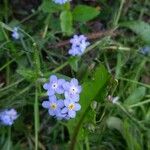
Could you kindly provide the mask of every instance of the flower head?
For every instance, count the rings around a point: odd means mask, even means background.
[[[65,91],[64,90],[62,86],[65,82],[65,80],[63,79],[59,79],[54,75],[53,74],[50,78],[50,82],[49,83],[45,83],[43,87],[46,91],[47,89],[47,94],[50,96],[54,95],[55,93],[60,94],[61,94]]]
[[[74,35],[72,39],[70,39],[70,43],[72,44],[70,51],[69,49],[69,54],[73,56],[79,56],[83,54],[87,46],[89,46],[90,43],[86,41],[87,39],[88,38],[83,35],[81,35],[77,36],[79,35]]]
[[[48,109],[49,114],[52,116],[57,116],[55,117],[60,116],[61,109],[64,105],[64,104],[63,100],[57,100],[56,96],[51,96],[50,98],[49,96],[49,101],[44,101],[42,104],[43,107],[47,109]]]
[[[79,95],[82,89],[81,86],[78,85],[78,80],[74,78],[69,82],[65,82],[63,85],[63,87],[65,91],[65,98],[68,99],[72,99],[74,101],[79,101]]]
[[[73,101],[69,99],[65,99],[67,100],[64,100],[64,105],[66,106],[62,109],[61,113],[63,114],[67,114],[67,117],[70,118],[75,118],[76,114],[76,111],[79,111],[81,108],[80,104]]]
[[[81,107],[80,104],[76,103],[79,101],[79,95],[82,89],[80,85],[78,85],[78,80],[74,78],[69,82],[64,80],[65,79],[58,79],[55,75],[51,75],[53,76],[50,76],[50,80],[49,82],[44,84],[44,89],[47,90],[47,93],[49,97],[49,100],[45,101],[43,101],[42,106],[47,109],[48,109],[49,115],[50,115],[57,118],[59,120],[63,120],[61,119],[68,120],[75,117],[76,115],[76,111],[80,110]],[[65,99],[62,100],[58,100],[57,98],[60,97]]]
[[[118,102],[119,98],[118,96],[116,97],[114,97],[110,95],[108,95],[108,100],[114,104],[116,104]]]
[[[57,4],[64,4],[69,1],[71,0],[52,0]]]
[[[14,27],[12,33],[12,37],[17,40],[20,38],[20,34],[18,32],[18,27]]]
[[[8,109],[10,110],[5,110],[1,112],[0,113],[0,122],[5,125],[7,126],[11,126],[18,117],[17,111],[14,109]]]
[[[140,48],[140,53],[142,53],[144,55],[150,55],[150,46],[146,46],[142,48]]]

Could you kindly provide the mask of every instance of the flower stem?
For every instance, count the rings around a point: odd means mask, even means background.
[[[35,127],[35,150],[38,150],[38,138],[39,124],[39,112],[38,99],[38,85],[36,85],[35,96],[34,110],[34,115],[35,123],[34,121]]]
[[[117,14],[115,18],[114,19],[114,24],[113,22],[114,27],[118,26],[118,24],[121,14],[125,0],[121,0],[119,9]]]
[[[34,119],[35,135],[35,150],[38,150],[38,141],[39,135],[38,137],[39,127],[39,111],[38,96],[39,96],[41,92],[41,88],[39,83],[36,81],[35,86],[35,95],[34,110]],[[39,49],[38,49],[36,44],[35,41],[33,45],[34,47],[34,59],[35,69],[35,73],[37,78],[37,80],[40,74],[40,56],[39,56],[40,54]]]
[[[77,137],[80,130],[82,124],[86,115],[90,109],[90,105],[83,114],[80,119],[73,133],[73,134],[70,145],[70,150],[74,150],[75,149]]]

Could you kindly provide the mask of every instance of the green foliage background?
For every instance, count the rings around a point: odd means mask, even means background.
[[[16,108],[20,115],[12,127],[7,127],[0,125],[0,149],[3,150],[48,150],[57,149],[62,150],[66,149],[87,150],[149,150],[150,148],[150,89],[150,58],[149,60],[150,52],[145,55],[141,53],[141,48],[146,46],[150,48],[150,28],[149,15],[150,2],[147,0],[143,1],[139,0],[128,1],[122,0],[111,1],[107,0],[83,1],[85,0],[67,2],[63,5],[59,5],[50,0],[34,1],[23,1],[13,0],[15,1],[2,0],[0,7],[0,110],[7,108]],[[52,73],[60,77],[68,80],[74,77],[78,79],[83,88],[80,98],[80,103],[82,108],[77,114],[76,118],[68,121],[58,121],[48,115],[47,111],[42,108],[41,104],[47,97],[42,85],[46,82]],[[82,34],[87,35],[90,45],[81,57],[72,57],[67,54],[70,47],[69,40],[74,34]],[[21,37],[19,40],[15,40],[11,37],[12,29],[18,25]],[[113,97],[119,97],[118,102],[114,103],[108,98],[109,94]]]

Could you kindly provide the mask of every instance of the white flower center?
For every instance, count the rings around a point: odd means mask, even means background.
[[[76,94],[77,92],[77,88],[73,86],[70,88],[71,95],[72,94]]]
[[[59,86],[58,85],[57,83],[53,83],[52,86],[53,89],[55,89]]]

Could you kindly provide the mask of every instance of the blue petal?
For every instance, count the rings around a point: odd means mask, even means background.
[[[57,77],[55,75],[51,75],[50,78],[50,82],[52,82],[56,81],[57,83]]]
[[[48,108],[46,109],[50,108],[50,102],[48,101],[43,101],[42,103],[42,107],[44,108]]]
[[[55,116],[55,114],[53,110],[49,109],[48,111],[51,116]]]
[[[48,97],[49,96],[53,96],[55,93],[56,92],[52,89],[49,89],[47,92]]]
[[[71,80],[71,84],[77,86],[78,84],[78,80],[74,78]]]
[[[75,111],[79,111],[81,109],[81,105],[77,103],[75,105]]]
[[[72,110],[71,109],[68,113],[68,114],[71,118],[75,118],[76,114],[76,112]]]
[[[68,109],[66,107],[62,109],[61,112],[62,114],[63,112],[63,114],[68,112]]]

